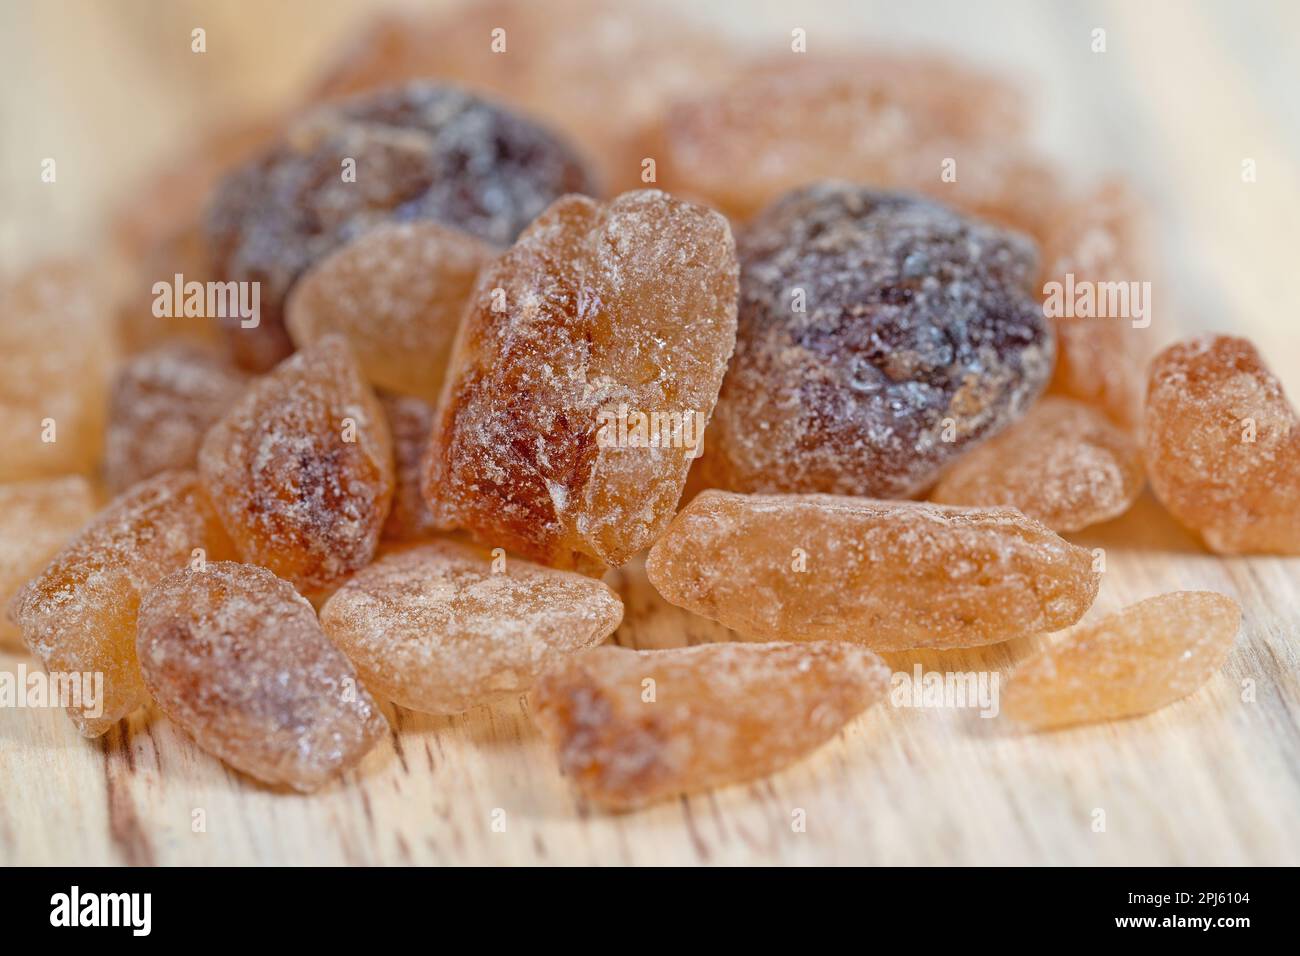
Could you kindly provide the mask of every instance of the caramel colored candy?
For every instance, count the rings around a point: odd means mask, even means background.
[[[105,480],[110,492],[117,493],[146,478],[166,470],[194,469],[199,447],[208,429],[222,417],[247,385],[249,377],[212,352],[198,346],[180,343],[165,345],[133,357],[119,369],[111,393],[105,453]]]
[[[1152,712],[1195,692],[1219,671],[1238,634],[1242,613],[1235,601],[1214,592],[1180,591],[1144,600],[1088,626],[1080,626],[1034,657],[1021,664],[1010,677],[1002,699],[1003,712],[1015,719],[1039,729],[1131,717]]]
[[[431,222],[385,224],[367,232],[316,264],[296,285],[287,303],[287,323],[295,343],[301,348],[330,333],[347,337],[368,380],[374,385],[436,402],[460,318],[480,267],[496,255],[495,249],[463,231]]]
[[[309,792],[354,765],[388,732],[388,724],[346,657],[325,637],[312,606],[284,581],[263,568],[222,561],[168,575],[141,602],[136,646],[144,683],[161,709],[192,736],[198,745],[234,767],[265,782]]]
[[[378,397],[386,415],[393,446],[395,484],[390,511],[382,530],[382,539],[389,541],[410,541],[432,536],[436,529],[436,523],[422,492],[423,467],[434,415],[433,408],[420,398],[380,393]]]
[[[19,631],[9,620],[5,610],[20,587],[39,574],[54,555],[94,515],[95,503],[91,484],[79,476],[0,485],[0,645],[19,643]]]
[[[676,518],[651,550],[646,567],[648,578],[666,600],[748,635],[765,639],[850,641],[881,650],[965,647],[996,643],[1030,633],[1060,629],[1077,621],[1094,601],[1100,581],[1090,552],[1068,543],[1037,522],[1008,508],[964,508],[903,501],[882,501],[825,495],[744,495],[711,490],[700,493]]]
[[[230,546],[194,472],[166,472],[138,484],[112,502],[54,557],[48,567],[17,594],[10,611],[27,645],[50,673],[103,674],[102,699],[68,707],[68,713],[85,737],[99,736],[146,701],[135,652],[137,614],[141,596],[165,575],[194,561],[228,557]]]
[[[205,438],[199,454],[199,469],[212,500],[243,561],[262,565],[306,592],[323,591],[371,561],[390,506],[394,485],[392,448],[384,411],[363,379],[344,338],[330,336],[294,355],[250,387]]]
[[[1090,406],[1063,397],[1049,396],[1038,402],[1020,422],[962,457],[946,472],[930,496],[935,502],[953,505],[1013,507],[1057,532],[1072,532],[1121,515],[1134,503],[1144,484],[1140,449],[1136,441]]]
[[[111,321],[101,306],[97,282],[87,266],[49,262],[0,283],[0,483],[92,470],[101,454],[108,376],[114,352]]]
[[[559,200],[531,225],[512,249],[484,270],[462,326],[433,433],[425,489],[436,519],[443,528],[463,527],[489,547],[501,547],[553,566],[593,571],[620,565],[653,541],[671,518],[734,345],[737,268],[730,230],[721,215],[655,191],[626,193],[605,206],[576,195]]]
[[[591,649],[558,665],[540,678],[529,699],[534,719],[558,756],[561,770],[585,798],[614,809],[631,808],[668,797],[755,779],[792,763],[833,737],[848,721],[888,692],[890,669],[872,652],[850,644],[822,643],[708,644],[681,649],[638,652],[610,646]]]
[[[1245,339],[1210,334],[1176,344],[1158,355],[1151,365],[1144,428],[1146,466],[1154,492],[1171,514],[1187,527],[1200,532],[1209,548],[1221,553],[1300,553],[1300,424],[1277,379],[1265,365],[1255,348]]]
[[[617,628],[622,616],[622,603],[609,587],[586,576],[539,566],[446,541],[439,541],[393,553],[359,572],[337,591],[321,609],[321,622],[327,634],[354,662],[367,686],[383,697],[416,711],[443,714],[456,713],[499,697],[527,690],[542,670],[574,652],[600,642]]]

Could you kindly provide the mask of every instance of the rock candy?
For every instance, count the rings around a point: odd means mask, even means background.
[[[381,393],[378,397],[385,412],[392,441],[394,460],[394,488],[391,507],[382,530],[382,539],[392,541],[409,541],[431,536],[436,529],[436,523],[422,492],[423,467],[434,415],[433,408],[420,398]]]
[[[585,576],[490,554],[455,542],[437,541],[391,554],[353,576],[323,606],[320,620],[327,634],[353,661],[367,686],[379,695],[414,710],[431,713],[457,713],[495,698],[527,690],[542,670],[574,652],[600,642],[617,628],[622,616],[622,603],[609,586]]]
[[[930,496],[934,502],[955,505],[1013,507],[1057,532],[1072,532],[1127,512],[1140,493],[1144,482],[1140,447],[1135,440],[1092,407],[1064,397],[1048,396],[1035,405],[1021,421],[958,460],[944,475]]]
[[[382,222],[429,219],[459,227],[489,243],[506,245],[555,198],[570,192],[593,192],[592,180],[569,147],[545,129],[498,106],[454,88],[416,82],[320,108],[298,122],[272,150],[228,175],[218,187],[207,217],[207,239],[219,279],[260,282],[260,325],[242,329],[236,319],[228,328],[240,363],[262,371],[284,357],[291,347],[283,316],[284,297],[305,269],[341,245]]]
[[[654,191],[639,191],[602,205],[583,197],[565,197],[546,211],[507,253],[484,270],[465,316],[433,433],[425,490],[435,517],[444,528],[464,527],[488,547],[500,546],[546,564],[591,571],[622,563],[652,542],[672,516],[734,344],[737,269],[729,227],[719,214]]]
[[[558,755],[560,768],[585,798],[612,808],[630,808],[672,796],[745,781],[779,770],[829,740],[852,718],[888,692],[890,669],[872,652],[849,644],[821,643],[709,644],[673,650],[635,651],[609,646],[594,648],[561,663],[541,677],[529,698],[533,718]]]
[[[103,700],[68,708],[69,715],[85,737],[99,736],[147,700],[135,653],[137,614],[142,595],[165,575],[195,561],[217,560],[229,556],[230,546],[194,472],[167,472],[141,482],[113,501],[55,556],[52,562],[17,594],[10,612],[28,647],[52,674],[103,674]]]
[[[496,250],[467,233],[436,223],[424,221],[381,225],[365,233],[315,264],[295,286],[286,306],[288,329],[300,348],[330,333],[347,337],[369,382],[377,386],[437,402],[458,323],[480,267],[496,255]]]
[[[1035,274],[1034,249],[1020,237],[960,216],[929,201],[830,182],[791,193],[763,213],[739,237],[741,277],[736,350],[717,404],[702,469],[709,486],[739,491],[818,492],[891,498],[915,495],[933,483],[942,467],[971,445],[1009,425],[1027,409],[1050,377],[1053,339],[1029,286]]]
[[[263,568],[223,561],[208,564],[204,570],[183,570],[165,577],[141,602],[136,647],[145,685],[162,710],[193,737],[198,745],[238,769],[265,782],[309,792],[354,765],[388,732],[387,722],[344,654],[325,637],[312,606],[287,583]]]
[[[199,452],[199,473],[243,561],[262,565],[306,592],[323,591],[371,561],[391,502],[394,481],[392,447],[384,412],[363,378],[344,338],[329,336],[293,356],[248,388],[220,422],[209,431]]]
[[[1021,664],[1011,676],[1001,698],[1004,714],[1039,729],[1136,716],[1154,711],[1195,692],[1219,670],[1235,640],[1241,621],[1241,610],[1233,600],[1214,592],[1180,591],[1141,601],[1090,625],[1080,626],[1034,657]]]
[[[1038,631],[1059,629],[1077,621],[1093,602],[1100,582],[1089,552],[1063,540],[1042,525],[1010,508],[966,508],[902,501],[878,501],[827,495],[744,495],[711,490],[702,492],[679,514],[651,550],[645,569],[651,582],[666,600],[745,634],[762,639],[852,641],[879,650],[966,647],[996,643]]]
[[[118,370],[111,392],[105,448],[105,482],[113,494],[165,470],[194,469],[199,447],[208,428],[221,418],[248,384],[248,376],[211,351],[192,344],[176,343],[161,346],[133,357]]]
[[[1188,527],[1200,532],[1209,548],[1221,553],[1300,553],[1300,424],[1276,377],[1268,370],[1255,348],[1245,339],[1209,334],[1173,345],[1158,355],[1151,364],[1144,428],[1145,460],[1153,491],[1172,515]]]
[[[80,475],[0,485],[0,646],[19,643],[19,631],[9,620],[5,610],[20,587],[39,574],[54,555],[93,515],[95,508],[93,491],[88,481]]]

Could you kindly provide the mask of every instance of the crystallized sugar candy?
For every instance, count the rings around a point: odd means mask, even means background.
[[[423,466],[434,414],[431,406],[420,398],[381,393],[378,397],[385,412],[391,435],[394,459],[394,487],[391,508],[382,530],[382,538],[391,541],[408,541],[430,536],[436,529],[436,524],[421,489]]]
[[[20,587],[40,572],[54,555],[93,515],[95,508],[93,491],[88,481],[79,475],[40,480],[0,485],[0,646],[18,642],[18,629],[9,621],[6,609]]]
[[[317,109],[294,126],[276,148],[227,176],[216,192],[206,223],[208,244],[220,279],[260,282],[260,324],[255,328],[241,328],[237,319],[230,324],[231,339],[240,362],[261,371],[283,357],[291,348],[283,317],[284,298],[303,270],[339,246],[384,221],[429,219],[459,227],[489,243],[506,245],[555,198],[570,192],[593,192],[592,180],[573,152],[550,132],[491,103],[454,88],[425,83],[414,83]]]
[[[265,782],[309,792],[354,765],[388,732],[388,724],[346,657],[325,637],[311,605],[284,581],[263,568],[223,561],[169,575],[146,595],[141,605],[136,645],[145,685],[162,710],[193,737],[199,746],[238,769]]]
[[[0,279],[0,483],[91,470],[100,458],[109,369],[114,353],[111,324],[101,305],[97,283],[87,267],[68,263],[47,263],[10,278]]]
[[[192,563],[228,557],[229,544],[193,472],[166,472],[140,483],[116,499],[60,551],[46,569],[19,592],[10,609],[26,644],[50,673],[103,675],[103,699],[67,709],[83,735],[97,737],[146,701],[135,652],[137,613],[141,596],[166,574]]]
[[[614,631],[622,618],[622,602],[607,585],[583,575],[547,568],[447,541],[439,541],[393,553],[359,572],[338,590],[321,609],[321,622],[328,636],[353,660],[366,684],[378,694],[413,710],[432,713],[457,713],[500,696],[525,691],[542,670],[578,650],[597,643]]]
[[[1144,428],[1146,466],[1154,493],[1182,524],[1200,532],[1209,548],[1222,553],[1300,553],[1300,424],[1281,387],[1248,340],[1210,334],[1176,344],[1158,355],[1151,365]]]
[[[276,370],[250,386],[222,420],[209,431],[199,453],[199,468],[205,485],[242,559],[264,566],[306,592],[322,591],[371,561],[390,505],[394,485],[392,448],[384,412],[361,375],[345,339],[331,335],[286,360]]]
[[[1092,624],[1078,628],[1016,669],[1003,692],[1002,707],[1008,716],[1039,729],[1128,717],[1148,713],[1194,693],[1220,669],[1238,633],[1242,614],[1238,605],[1226,596],[1212,592],[1182,591],[1147,599]]]
[[[739,491],[818,492],[893,498],[918,494],[934,481],[943,465],[976,441],[992,435],[1019,417],[1047,383],[1053,358],[1052,337],[1029,285],[1035,274],[1034,250],[1025,240],[923,200],[829,182],[791,193],[758,217],[740,236],[741,283],[736,349],[716,409],[702,466],[707,485]]]
[[[982,506],[1009,505],[1058,532],[1076,531],[1125,513],[1141,492],[1143,477],[1140,449],[1136,441],[1090,406],[1062,397],[1048,396],[1035,405],[1024,418],[999,435],[963,456],[945,473],[930,497],[943,504]]]
[[[766,639],[851,641],[880,650],[964,647],[996,643],[1033,632],[1055,630],[1076,622],[1094,601],[1100,581],[1090,552],[1068,543],[1037,522],[1010,508],[963,508],[902,501],[878,501],[827,495],[747,495],[705,490],[680,512],[650,552],[646,567],[650,581],[666,600],[748,635]]]
[[[729,227],[719,214],[654,191],[626,193],[605,206],[583,197],[566,197],[547,210],[506,254],[484,270],[466,315],[448,374],[449,383],[435,423],[425,489],[435,516],[444,528],[463,527],[489,547],[499,546],[554,566],[594,570],[621,563],[653,541],[671,517],[715,399],[734,342],[737,269]]]
[[[166,344],[136,356],[119,368],[111,393],[105,453],[105,481],[114,494],[145,478],[169,469],[194,469],[199,447],[208,428],[224,415],[249,382],[248,376],[214,353],[194,344]]]
[[[495,249],[465,232],[435,223],[425,221],[382,225],[368,231],[316,264],[295,286],[286,306],[290,333],[300,348],[332,332],[347,337],[368,380],[374,385],[437,402],[458,323],[480,267],[497,253]]]
[[[678,794],[749,780],[785,767],[834,736],[844,724],[888,691],[890,671],[875,653],[849,644],[823,643],[709,644],[680,649],[638,652],[610,646],[594,648],[568,660],[544,674],[529,697],[533,718],[557,753],[562,771],[586,798],[611,808],[629,808]]]

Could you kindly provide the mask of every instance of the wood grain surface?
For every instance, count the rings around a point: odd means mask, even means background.
[[[1128,515],[1070,538],[1107,552],[1102,588],[1089,619],[1165,590],[1205,588],[1231,595],[1245,608],[1243,630],[1221,674],[1197,694],[1151,717],[1036,736],[970,710],[875,707],[808,759],[770,778],[621,815],[603,813],[576,800],[530,723],[523,699],[445,719],[385,707],[394,732],[352,775],[312,796],[272,792],[207,756],[155,710],[141,712],[98,741],[83,741],[61,713],[45,710],[0,709],[0,864],[220,864],[1298,864],[1300,855],[1300,558],[1210,556],[1147,495]],[[813,42],[867,37],[955,50],[1023,76],[1039,100],[1043,143],[1082,179],[1113,167],[1134,179],[1156,208],[1163,270],[1152,334],[1165,340],[1189,328],[1231,329],[1255,338],[1294,396],[1300,393],[1300,296],[1295,285],[1300,220],[1300,7],[1288,2],[873,3],[695,3],[690,9],[722,30],[777,44],[802,25]],[[0,195],[8,256],[90,245],[130,179],[210,123],[274,107],[299,88],[321,57],[365,15],[361,3],[39,3],[20,0],[0,8]],[[637,563],[608,577],[627,605],[617,641],[638,648],[677,646],[737,636],[660,600]],[[1006,671],[1044,639],[1028,638],[980,651],[890,655],[896,669]],[[166,50],[200,21],[231,47],[220,73]],[[58,191],[34,184],[32,170],[53,151],[64,157]],[[1107,53],[1090,52],[1090,33],[1107,29]],[[1242,183],[1242,159],[1257,161],[1258,182]],[[0,651],[0,670],[14,670],[23,657]]]

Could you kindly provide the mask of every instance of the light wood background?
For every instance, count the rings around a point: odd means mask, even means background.
[[[1147,496],[1128,516],[1073,538],[1108,551],[1108,569],[1092,617],[1165,590],[1206,587],[1234,596],[1246,609],[1242,634],[1222,673],[1197,695],[1148,718],[1045,735],[1027,735],[970,711],[873,709],[810,759],[768,779],[623,815],[605,815],[574,799],[518,701],[440,719],[387,708],[396,733],[345,780],[311,797],[269,792],[202,753],[157,712],[142,712],[98,742],[82,741],[61,713],[0,710],[0,863],[36,863],[980,864],[1300,864],[1300,558],[1218,559],[1206,553]],[[766,45],[785,44],[792,26],[807,28],[811,44],[854,36],[938,45],[1013,70],[1034,87],[1043,121],[1042,142],[1082,176],[1117,168],[1132,177],[1154,202],[1166,279],[1156,291],[1157,335],[1204,327],[1241,331],[1257,341],[1294,396],[1300,392],[1300,296],[1296,283],[1300,220],[1300,6],[1289,2],[859,2],[800,4],[737,2],[688,4],[705,21]],[[13,0],[0,6],[0,253],[8,262],[70,247],[93,251],[109,212],[141,173],[220,121],[265,110],[295,95],[322,57],[365,18],[363,5],[343,2],[90,2]],[[636,565],[610,577],[628,606],[619,642],[644,649],[729,638],[727,631],[662,603]],[[1004,671],[1036,646],[1028,639],[982,651],[891,656],[899,668]],[[53,155],[61,163],[57,190],[38,183],[40,158]],[[208,28],[209,60],[188,54],[189,29]],[[1091,30],[1107,30],[1107,53],[1090,52]],[[1257,161],[1258,182],[1241,182],[1242,159]],[[0,669],[13,670],[21,658],[0,652]],[[796,809],[807,815],[804,833],[791,826]]]

